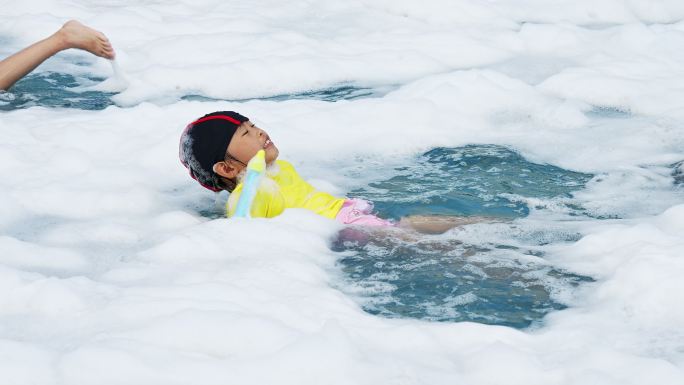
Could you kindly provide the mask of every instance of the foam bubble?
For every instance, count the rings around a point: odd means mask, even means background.
[[[0,26],[3,57],[49,35],[69,18],[77,18],[108,34],[117,52],[118,71],[105,60],[74,49],[60,54],[40,66],[36,74],[51,72],[72,74],[84,93],[96,77],[109,79],[92,89],[121,92],[111,99],[117,104],[97,111],[54,108],[39,99],[19,110],[3,112],[0,134],[0,246],[0,373],[12,384],[171,383],[426,383],[627,384],[684,382],[682,282],[681,166],[673,166],[684,159],[681,61],[684,8],[679,0],[543,1],[385,1],[290,3],[271,1],[240,5],[217,1],[134,4],[128,1],[96,3],[81,1],[23,1],[4,8]],[[559,296],[569,309],[548,313],[539,329],[521,331],[502,326],[382,318],[368,314],[336,287],[339,271],[330,244],[340,226],[297,209],[272,220],[230,221],[214,206],[215,196],[197,186],[177,160],[178,138],[186,123],[210,111],[237,109],[267,130],[286,158],[317,185],[343,194],[382,178],[379,165],[401,165],[434,147],[492,144],[515,150],[530,161],[596,175],[588,188],[567,199],[590,210],[539,209],[514,223],[470,226],[458,233],[459,239],[481,245],[498,242],[531,251],[516,257],[525,263],[543,263],[595,279]],[[341,86],[370,90],[374,97],[325,102],[320,100],[244,100],[288,94],[311,94]],[[452,297],[455,304],[471,297]]]

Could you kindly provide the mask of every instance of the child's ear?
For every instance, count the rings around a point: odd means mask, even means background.
[[[225,178],[234,179],[238,174],[240,170],[239,170],[228,162],[224,161],[222,162],[218,162],[214,164],[212,168],[215,173]]]

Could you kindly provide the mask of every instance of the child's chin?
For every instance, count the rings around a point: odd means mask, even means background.
[[[279,152],[276,148],[275,150],[268,150],[265,155],[266,161],[267,163],[271,163],[273,162],[278,158]]]

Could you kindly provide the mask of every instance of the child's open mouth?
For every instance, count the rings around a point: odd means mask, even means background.
[[[263,146],[264,150],[265,149],[273,145],[273,144],[269,137],[264,143]]]

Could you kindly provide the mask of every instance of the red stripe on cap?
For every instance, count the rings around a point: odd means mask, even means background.
[[[243,123],[236,119],[226,115],[212,115],[214,116],[209,116],[201,118],[191,123],[190,125],[193,125],[201,123],[205,121],[220,119],[229,121],[234,124],[238,125],[238,126],[242,124]]]

